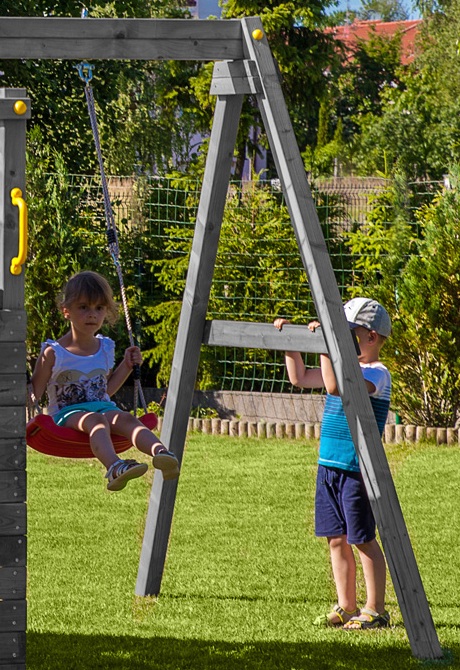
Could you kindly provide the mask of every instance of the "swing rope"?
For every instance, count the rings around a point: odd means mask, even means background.
[[[52,417],[46,414],[40,413],[30,419],[27,424],[26,433],[27,444],[34,449],[48,455],[54,456],[76,458],[90,458],[94,457],[89,440],[89,436],[84,432],[56,425]],[[108,248],[114,263],[119,280],[121,296],[130,345],[134,347],[134,340],[120,260],[120,256],[117,232],[106,179],[100,144],[93,92],[90,82],[92,75],[93,66],[83,62],[76,66],[80,76],[86,84],[85,92],[97,155],[99,164],[104,202],[104,207],[107,226],[107,236]],[[134,412],[136,416],[138,399],[141,401],[144,413],[139,420],[150,430],[154,430],[159,422],[156,414],[148,412],[146,403],[140,382],[140,365],[135,365],[133,369],[134,385]],[[130,439],[112,433],[112,440],[114,448],[117,454],[124,452],[132,446]],[[31,392],[30,398],[36,410],[38,405]]]
[[[108,249],[113,261],[118,276],[124,314],[130,345],[134,347],[134,340],[120,259],[120,255],[117,231],[107,183],[100,141],[96,111],[93,89],[91,85],[92,73],[94,66],[83,62],[75,66],[81,79],[85,82],[85,93],[94,142],[98,161],[103,195]],[[140,368],[138,364],[133,367],[134,389],[134,412],[136,416],[138,400],[139,399],[145,413],[147,413],[147,407],[140,381]]]

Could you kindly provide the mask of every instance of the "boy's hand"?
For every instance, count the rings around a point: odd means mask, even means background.
[[[279,330],[281,331],[284,324],[289,324],[290,322],[289,320],[282,318],[277,318],[274,322],[274,326]],[[308,324],[308,328],[313,332],[318,328],[321,327],[320,321],[314,320]]]
[[[282,318],[278,318],[274,320],[274,327],[281,331],[284,324],[289,324],[290,322],[289,320]]]
[[[125,350],[124,361],[127,367],[131,369],[136,365],[141,365],[143,361],[142,355],[140,350],[138,346],[129,347]]]

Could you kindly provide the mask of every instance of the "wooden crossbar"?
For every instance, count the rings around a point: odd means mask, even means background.
[[[0,17],[0,59],[124,59],[147,60],[186,60],[207,61],[244,58],[241,23],[237,20],[218,21],[173,19],[100,19],[86,18]]]
[[[284,325],[282,331],[277,330],[273,325],[268,323],[238,322],[219,320],[206,321],[203,339],[203,344],[214,346],[227,346],[231,347],[264,349],[282,351],[296,351],[314,353],[327,353],[326,345],[321,330],[311,331],[305,326],[290,324]]]

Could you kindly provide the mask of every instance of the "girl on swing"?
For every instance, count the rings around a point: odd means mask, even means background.
[[[111,339],[98,333],[104,322],[114,323],[118,316],[118,309],[108,282],[99,273],[84,271],[73,276],[66,285],[58,302],[59,309],[71,327],[59,340],[47,340],[43,345],[32,376],[32,385],[35,398],[39,400],[46,390],[49,404],[48,411],[57,425],[64,426],[87,433],[94,456],[99,459],[106,468],[107,488],[112,491],[122,490],[129,480],[143,475],[149,467],[144,463],[119,459],[114,449],[111,438],[112,433],[128,437],[138,450],[153,457],[153,465],[162,471],[164,480],[176,479],[179,474],[179,464],[175,455],[166,449],[159,439],[134,416],[118,408],[110,398],[123,384],[131,373],[134,366],[142,364],[142,355],[137,345],[126,348],[123,361],[114,369],[115,357],[115,344]]]

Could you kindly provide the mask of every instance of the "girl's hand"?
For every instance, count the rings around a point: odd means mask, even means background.
[[[124,358],[124,362],[127,367],[131,369],[136,365],[141,365],[143,361],[142,355],[140,350],[138,346],[128,347],[125,351]]]
[[[321,327],[320,321],[314,320],[308,324],[308,328],[313,332],[319,327]]]
[[[289,324],[290,322],[289,320],[282,318],[276,318],[274,322],[274,327],[281,331],[284,324]]]

